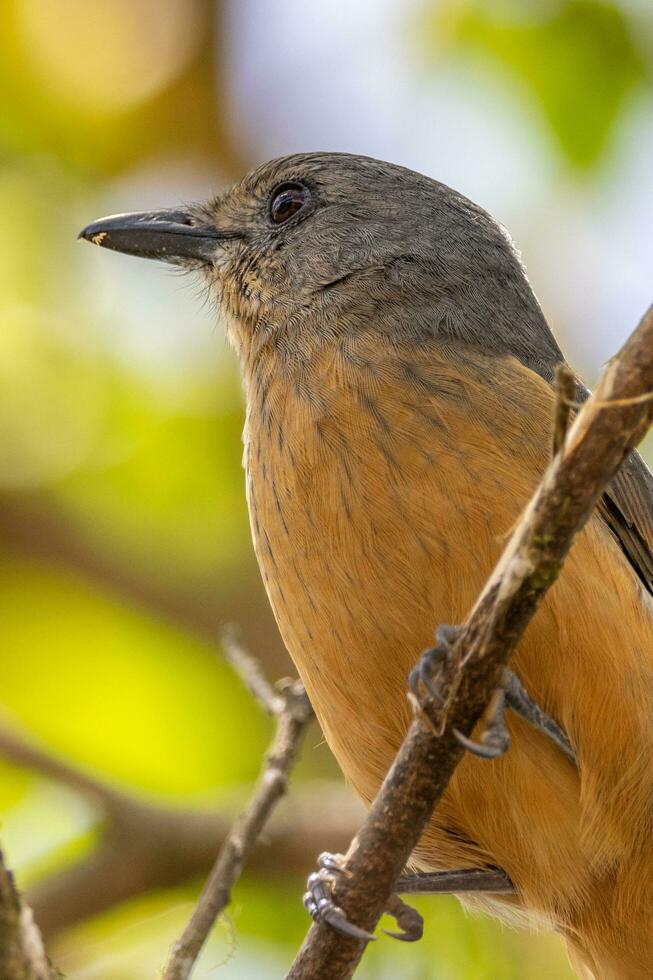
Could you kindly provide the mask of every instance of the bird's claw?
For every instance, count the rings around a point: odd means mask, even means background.
[[[424,929],[424,920],[420,913],[401,899],[397,894],[393,894],[386,907],[386,912],[394,917],[400,931],[394,931],[383,929],[384,933],[390,937],[403,942],[413,942],[418,941],[422,938]]]
[[[323,922],[342,934],[351,938],[367,942],[376,940],[375,936],[350,922],[345,913],[333,900],[333,889],[338,876],[349,874],[344,866],[344,855],[323,852],[318,859],[318,870],[310,875],[307,881],[307,888],[302,901],[314,922]]]
[[[350,922],[343,909],[336,905],[333,899],[333,889],[338,876],[351,876],[344,864],[344,855],[324,852],[318,857],[318,870],[310,875],[307,882],[307,890],[303,897],[303,904],[314,921],[327,923],[330,927],[348,937],[366,942],[375,941],[375,936]],[[418,941],[423,936],[423,918],[419,913],[396,895],[392,895],[386,911],[395,918],[400,931],[383,930],[388,936],[406,942]]]
[[[416,666],[409,674],[408,683],[411,692],[425,709],[426,705],[420,695],[424,690],[429,697],[440,705],[444,705],[447,686],[460,665],[455,660],[453,650],[463,627],[441,624],[436,631],[436,646],[423,652]],[[502,686],[496,692],[486,712],[486,729],[478,742],[456,729],[452,730],[459,743],[469,752],[483,759],[496,759],[505,753],[509,746],[509,736],[504,720],[505,706],[505,691]]]
[[[317,861],[319,869],[333,873],[335,875],[341,875],[347,877],[351,877],[351,872],[349,872],[345,865],[345,855],[326,851],[319,854]]]
[[[416,699],[421,702],[421,689],[425,690],[430,697],[440,703],[444,704],[447,681],[456,667],[453,657],[453,647],[461,631],[461,627],[443,624],[436,629],[436,645],[425,650],[421,655],[417,665],[409,672],[408,683],[409,688]]]
[[[496,690],[485,713],[486,727],[479,741],[475,741],[454,728],[453,733],[459,743],[468,751],[481,758],[492,760],[500,757],[508,750],[510,742],[509,734],[505,722],[506,695],[503,686]]]
[[[462,747],[480,758],[494,760],[505,754],[509,747],[510,739],[505,720],[505,710],[509,708],[524,719],[553,742],[573,764],[578,764],[574,750],[566,733],[529,695],[515,674],[505,667],[500,683],[484,714],[485,728],[478,742],[454,727],[453,734]],[[433,700],[444,706],[447,687],[460,665],[455,660],[453,650],[462,630],[459,626],[440,625],[436,631],[436,646],[423,652],[416,667],[410,672],[408,680],[409,688],[423,709],[428,709],[428,702],[423,699],[423,690]]]
[[[507,731],[490,735],[487,730],[478,742],[471,739],[466,736],[457,729],[453,728],[453,733],[460,745],[468,751],[480,758],[492,760],[500,757],[506,752],[509,746],[509,737]]]

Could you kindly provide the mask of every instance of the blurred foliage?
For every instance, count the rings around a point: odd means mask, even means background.
[[[80,0],[0,0],[0,537],[0,692],[5,715],[70,760],[146,796],[204,803],[255,777],[270,726],[221,661],[214,636],[220,619],[237,619],[274,677],[288,669],[253,562],[240,468],[242,404],[236,372],[214,317],[159,269],[76,245],[76,232],[90,217],[123,208],[196,192],[208,172],[215,187],[242,167],[230,131],[229,90],[223,79],[222,5],[203,0],[117,0],[107,5]],[[570,170],[588,175],[605,157],[633,100],[650,87],[650,11],[589,0],[528,3],[446,0],[428,6],[427,29],[417,39],[435,59],[451,58],[505,73],[507,98],[527,99]],[[428,919],[426,940],[416,949],[380,941],[369,953],[360,977],[542,980],[569,975],[558,940],[506,932],[494,922],[468,917],[452,899],[420,903]],[[52,953],[71,979],[132,980],[152,976],[187,914],[196,886],[144,897],[62,936]],[[279,977],[307,926],[298,898],[303,883],[285,880],[279,854],[279,881],[242,880],[229,915],[216,930],[200,970],[228,977]],[[0,763],[4,845],[21,882],[71,862],[93,843],[97,816],[71,793]],[[309,739],[297,779],[336,772],[324,749]]]
[[[213,97],[209,43],[212,11],[208,0],[167,0],[161,14],[156,0],[112,0],[111,4],[94,4],[91,12],[84,0],[62,0],[54,5],[45,0],[4,0],[0,7],[0,82],[3,92],[3,121],[0,130],[0,149],[15,153],[50,153],[75,172],[97,177],[119,171],[141,157],[180,140],[199,150],[219,139],[219,104]]]
[[[643,84],[651,81],[645,56],[650,60],[652,48],[645,52],[638,31],[638,22],[617,5],[599,0],[542,0],[526,3],[515,0],[487,3],[482,0],[462,0],[458,3],[436,5],[429,17],[429,37],[434,50],[440,52],[449,44],[456,51],[505,69],[530,98],[565,157],[575,167],[587,169],[596,165],[607,146],[620,114]]]
[[[71,760],[146,791],[173,794],[191,793],[251,780],[258,770],[268,728],[258,707],[224,662],[187,635],[99,593],[80,578],[14,560],[7,566],[0,565],[0,612],[5,647],[13,654],[0,660],[0,684],[4,705],[32,731]],[[237,754],[224,738],[225,732],[239,731]],[[39,679],[38,687],[32,684],[35,674]],[[73,726],[61,721],[73,718]]]

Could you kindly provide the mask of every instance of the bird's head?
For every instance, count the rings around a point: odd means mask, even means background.
[[[175,209],[110,216],[89,224],[79,236],[104,247],[201,271],[225,315],[232,340],[245,360],[271,345],[279,351],[313,342],[322,343],[370,324],[404,342],[440,334],[503,353],[519,346],[539,357],[542,352],[542,329],[550,337],[518,258],[506,233],[485,211],[445,185],[407,169],[370,158],[342,153],[307,153],[278,158],[248,173],[242,180],[207,203]]]

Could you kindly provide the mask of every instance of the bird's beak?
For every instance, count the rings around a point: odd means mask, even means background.
[[[189,212],[167,209],[159,211],[120,214],[102,218],[90,224],[81,231],[78,237],[106,248],[132,255],[175,263],[193,260],[204,263],[210,262],[214,255],[217,241],[236,237],[233,232],[222,231],[208,224],[197,223],[195,219]]]

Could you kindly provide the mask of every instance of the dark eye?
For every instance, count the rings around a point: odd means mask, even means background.
[[[308,188],[298,183],[286,183],[276,188],[271,195],[270,216],[273,222],[277,224],[282,224],[299,212],[309,201],[310,195]]]

